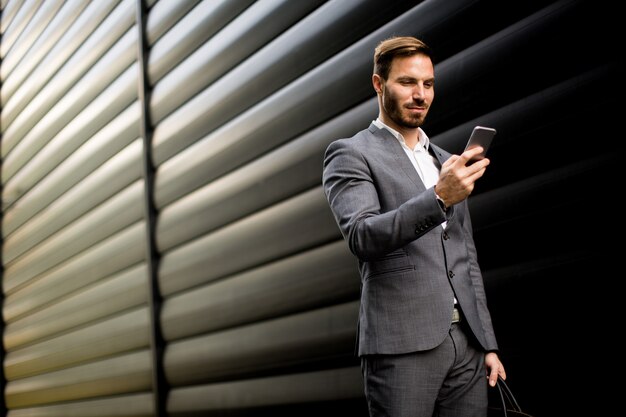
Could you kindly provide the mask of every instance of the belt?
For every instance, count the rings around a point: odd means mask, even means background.
[[[456,307],[453,308],[452,323],[457,323],[461,321],[461,317],[459,309]]]

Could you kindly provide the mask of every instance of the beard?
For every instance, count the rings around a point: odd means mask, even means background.
[[[423,125],[429,107],[422,101],[415,103],[426,108],[426,112],[421,115],[415,115],[408,112],[404,112],[404,107],[389,89],[384,89],[383,100],[383,107],[389,118],[395,122],[399,126],[406,128],[417,128]]]

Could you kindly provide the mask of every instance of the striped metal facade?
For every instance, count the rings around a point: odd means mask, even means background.
[[[491,166],[470,199],[476,240],[494,322],[510,384],[524,408],[538,416],[554,415],[563,406],[538,378],[572,373],[571,355],[598,332],[593,324],[609,289],[614,259],[607,242],[613,230],[615,186],[623,142],[619,128],[624,69],[617,43],[618,13],[603,1],[383,0],[2,0],[0,29],[2,241],[3,414],[10,417],[199,416],[366,416],[359,364],[353,353],[359,297],[358,269],[335,224],[321,189],[322,155],[328,143],[366,127],[378,112],[371,80],[373,47],[382,39],[398,34],[419,36],[434,49],[436,60],[436,98],[425,128],[432,140],[452,152],[460,152],[474,125],[496,126],[498,133],[490,151]],[[560,381],[570,394],[572,410],[599,406],[588,398],[585,379]],[[572,355],[586,362],[590,351]]]

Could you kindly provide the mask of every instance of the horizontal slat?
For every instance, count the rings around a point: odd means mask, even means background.
[[[56,403],[67,401],[146,391],[150,389],[151,373],[150,353],[145,350],[121,356],[62,370],[9,382],[6,386],[5,393],[7,407],[14,408]]]
[[[11,99],[18,88],[24,88],[24,84],[29,83],[31,73],[37,70],[38,66],[49,52],[61,41],[62,37],[70,28],[88,5],[89,0],[69,0],[61,3],[63,7],[54,16],[50,23],[24,57],[17,65],[15,70],[8,76],[2,76],[3,81],[1,92],[2,103],[4,104]],[[1,120],[3,124],[9,122],[14,118],[10,114],[4,115],[5,109],[3,109]],[[2,69],[4,72],[4,62]]]
[[[353,353],[359,305],[356,301],[259,323],[168,344],[165,354],[164,363],[167,380],[173,386],[196,384],[220,378],[230,378],[257,373],[296,364],[301,364],[341,356],[351,358]]]
[[[144,221],[132,226],[101,243],[45,273],[29,283],[4,281],[6,297],[3,310],[5,322],[9,322],[31,311],[35,310],[56,299],[69,294],[80,288],[90,284],[142,261],[145,255],[145,226]]]
[[[23,1],[19,1],[1,0],[2,9],[0,30],[0,34],[4,34],[13,21],[19,10],[19,7],[22,5]]]
[[[155,0],[146,1],[147,6],[150,7],[148,15],[147,30],[146,36],[149,44],[152,45],[190,10],[201,0],[159,1]]]
[[[165,300],[162,312],[162,325],[164,337],[169,341],[266,319],[273,318],[343,300],[358,298],[360,283],[355,261],[343,239],[224,279],[199,288],[195,288]]]
[[[171,391],[168,397],[167,411],[171,417],[183,417],[195,412],[222,411],[277,405],[327,401],[350,398],[358,398],[363,396],[362,378],[359,367],[351,367],[306,373],[245,380],[188,387],[175,389]]]
[[[3,336],[4,346],[7,351],[12,351],[23,345],[30,344],[35,341],[68,331],[68,330],[137,306],[147,302],[147,265],[141,264],[112,276],[78,291],[59,301],[20,319],[6,325]]]
[[[32,17],[37,11],[43,1],[44,0],[26,0],[21,4],[19,5],[19,9],[10,23],[3,31],[2,42],[0,45],[0,59],[4,59],[8,52],[14,45],[21,34],[22,34]]]
[[[17,196],[31,189],[34,185],[48,174],[60,163],[90,138],[94,134],[137,99],[137,65],[133,65],[116,79],[96,98],[79,113],[72,121],[68,121],[58,133],[47,142],[37,154],[31,156],[14,176],[6,182],[5,191],[7,196]],[[9,156],[18,158],[19,153],[17,146],[14,153]],[[70,109],[60,110],[70,112]]]
[[[66,62],[75,51],[79,57],[74,58],[74,66],[80,68],[85,67],[84,56],[88,51],[84,49],[78,49],[82,43],[94,30],[97,26],[115,6],[117,1],[109,2],[92,2],[74,22],[68,21],[67,24],[72,23],[55,43],[32,71],[23,75],[14,72],[2,87],[2,99],[3,107],[1,116],[2,124],[2,131],[5,132],[9,126],[29,102]],[[116,9],[111,15],[110,19],[116,19],[120,9]],[[3,145],[2,154],[6,154],[10,149],[3,149],[7,145]],[[93,42],[101,39],[92,38],[87,42]],[[128,3],[133,0],[124,0]]]
[[[166,36],[152,48],[149,65],[150,81],[155,84],[151,98],[151,120],[156,124],[203,88],[216,81],[239,63],[257,51],[295,22],[304,14],[320,3],[320,0],[309,0],[296,2],[283,0],[263,0],[255,2],[231,22],[195,50],[187,50],[188,58],[177,41],[179,32],[185,29],[183,20],[183,27],[171,36]],[[209,15],[205,18],[212,20],[219,19],[226,12],[233,14],[219,5],[215,10],[203,8]],[[243,3],[227,2],[236,7]],[[164,71],[172,69],[166,75]],[[181,63],[183,57],[187,58]]]
[[[44,341],[8,352],[4,359],[5,377],[10,381],[59,369],[82,363],[113,356],[121,353],[148,347],[149,343],[149,325],[148,308],[144,307],[121,314],[60,335]]]
[[[69,402],[57,405],[39,406],[40,407],[13,409],[8,412],[7,417],[102,417],[106,416],[127,417],[152,417],[155,415],[154,408],[154,400],[152,394],[135,394],[78,402]]]
[[[5,80],[18,64],[24,57],[30,49],[34,48],[33,45],[63,4],[64,0],[51,0],[43,2],[16,41],[11,50],[11,54],[1,54],[6,57],[2,61],[2,65],[0,69],[0,77]]]
[[[337,238],[339,233],[320,186],[298,196],[259,212],[254,215],[177,248],[165,254],[160,262],[159,285],[163,294],[168,295],[214,280],[220,277],[242,271],[248,268],[277,259]]]
[[[151,47],[148,65],[148,75],[151,83],[154,83],[192,52],[200,46],[208,39],[218,32],[255,0],[211,0],[200,2],[182,18],[179,22]],[[168,23],[173,21],[174,16],[167,18]],[[191,77],[184,77],[189,81],[196,81]],[[152,25],[148,25],[148,33],[150,34]],[[152,115],[154,122],[156,115]],[[263,3],[263,0],[256,3]]]
[[[96,244],[142,219],[143,211],[142,207],[144,186],[143,181],[137,181],[78,220],[60,231],[42,243],[14,262],[5,269],[4,278],[7,282],[26,282]]]
[[[28,249],[76,219],[141,177],[141,167],[140,162],[143,143],[140,139],[136,139],[138,134],[136,120],[123,121],[125,116],[138,116],[138,106],[133,106],[119,118],[99,133],[73,154],[6,213],[3,220],[6,233],[12,232],[4,241],[5,262],[10,262]]]

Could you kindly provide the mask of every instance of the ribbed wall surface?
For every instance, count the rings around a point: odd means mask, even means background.
[[[141,135],[140,78],[138,0],[2,0],[0,35],[2,225],[4,388],[7,416],[205,416],[216,415],[311,416],[315,415],[366,416],[358,361],[353,355],[360,284],[355,261],[340,236],[321,189],[322,156],[328,143],[366,127],[378,112],[371,79],[373,49],[380,40],[399,33],[423,38],[436,52],[436,98],[425,129],[433,141],[453,152],[461,151],[474,125],[496,126],[498,134],[490,151],[492,164],[470,199],[477,244],[495,325],[512,386],[526,410],[548,416],[558,405],[536,377],[550,367],[553,373],[570,371],[559,355],[580,343],[580,321],[594,320],[611,260],[606,239],[612,228],[614,185],[623,144],[616,114],[623,96],[623,60],[617,52],[617,13],[602,2],[580,1],[412,0],[165,0],[146,2],[148,104],[154,169],[155,225],[145,220],[146,182],[141,165],[146,151]],[[152,323],[157,323],[166,342],[161,364],[167,383],[163,409],[154,410]],[[156,268],[156,283],[163,303],[155,319],[150,301],[150,268]],[[152,226],[160,258],[153,265],[148,262],[147,231]],[[585,385],[564,381],[572,393],[584,395]]]

